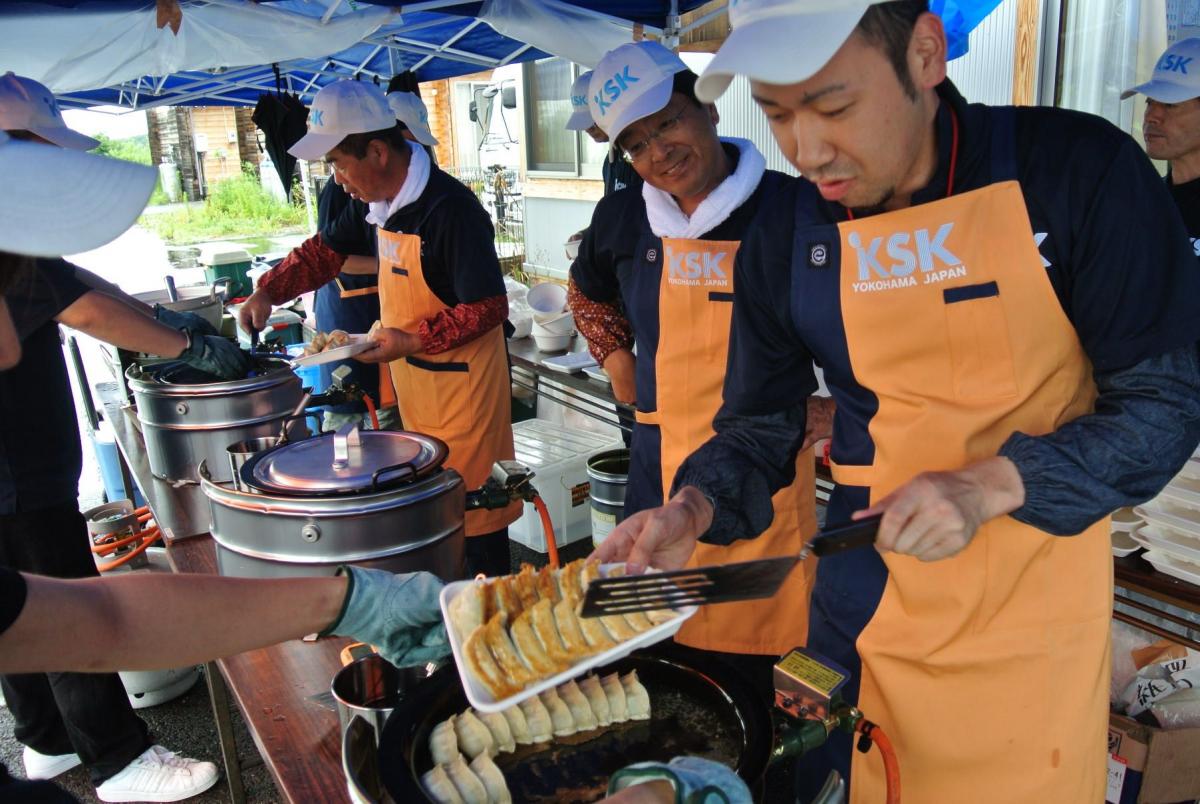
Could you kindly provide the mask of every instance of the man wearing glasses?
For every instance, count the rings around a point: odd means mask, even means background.
[[[713,435],[712,421],[721,403],[734,291],[733,266],[739,243],[758,209],[788,180],[783,174],[766,170],[763,156],[746,140],[717,137],[717,108],[699,103],[692,94],[696,77],[675,54],[656,42],[637,42],[609,51],[594,72],[587,91],[591,116],[645,183],[641,188],[617,191],[599,201],[571,272],[570,299],[578,327],[594,356],[609,373],[617,399],[637,406],[625,514],[661,505],[681,460]],[[803,581],[789,587],[786,601],[735,603],[701,609],[677,634],[677,642],[724,654],[765,692],[771,688],[771,664],[779,655],[804,642],[807,629],[808,590],[816,565],[810,561],[797,574]],[[710,564],[797,553],[815,530],[813,460],[811,449],[797,456],[795,482],[775,495],[773,527],[762,538],[729,547],[696,549],[693,564]]]

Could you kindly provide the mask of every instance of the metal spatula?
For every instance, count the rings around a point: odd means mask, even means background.
[[[646,611],[689,605],[703,605],[743,600],[768,598],[774,595],[792,569],[809,555],[826,556],[874,544],[882,516],[875,516],[822,530],[796,555],[649,574],[598,579],[589,583],[580,616],[589,617]]]

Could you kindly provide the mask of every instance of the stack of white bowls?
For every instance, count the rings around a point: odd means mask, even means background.
[[[1161,572],[1191,583],[1200,584],[1200,457],[1193,457],[1178,474],[1156,498],[1134,509],[1135,514],[1146,522],[1131,534],[1136,543],[1147,549],[1144,557]]]
[[[567,349],[575,332],[573,315],[567,308],[567,291],[564,286],[553,283],[541,283],[530,288],[527,295],[527,302],[533,311],[532,334],[539,350],[548,352],[561,351]]]

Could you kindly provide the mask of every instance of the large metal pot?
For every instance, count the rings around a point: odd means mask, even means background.
[[[154,476],[173,481],[198,479],[197,466],[206,461],[211,477],[217,481],[230,481],[232,477],[225,449],[234,442],[279,434],[285,419],[289,417],[303,394],[301,382],[285,360],[261,358],[257,360],[255,376],[240,380],[212,382],[210,376],[179,363],[170,363],[151,367],[131,366],[125,374],[134,396],[151,470]],[[303,425],[296,425],[292,430],[298,438]]]
[[[290,443],[256,455],[240,470],[244,491],[210,477],[211,462],[201,469],[201,486],[211,506],[211,534],[216,544],[218,568],[222,575],[249,577],[283,577],[331,574],[344,562],[396,572],[427,570],[446,580],[462,577],[466,488],[459,473],[441,467],[448,450],[438,439],[416,433],[354,430]]]

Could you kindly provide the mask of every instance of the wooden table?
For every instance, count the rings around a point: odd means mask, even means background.
[[[230,697],[237,704],[258,750],[284,799],[299,804],[351,801],[341,766],[339,720],[328,686],[341,665],[340,653],[350,640],[331,637],[314,642],[292,641],[207,663],[206,676],[232,801],[238,804],[246,801],[230,716]],[[130,423],[130,411],[112,402],[105,404],[105,413],[113,425],[118,446],[129,476],[145,496],[160,526],[176,528],[178,536],[166,546],[167,559],[176,573],[217,574],[215,548],[210,534],[207,500],[198,486],[186,485],[177,488],[150,475],[141,433]]]

